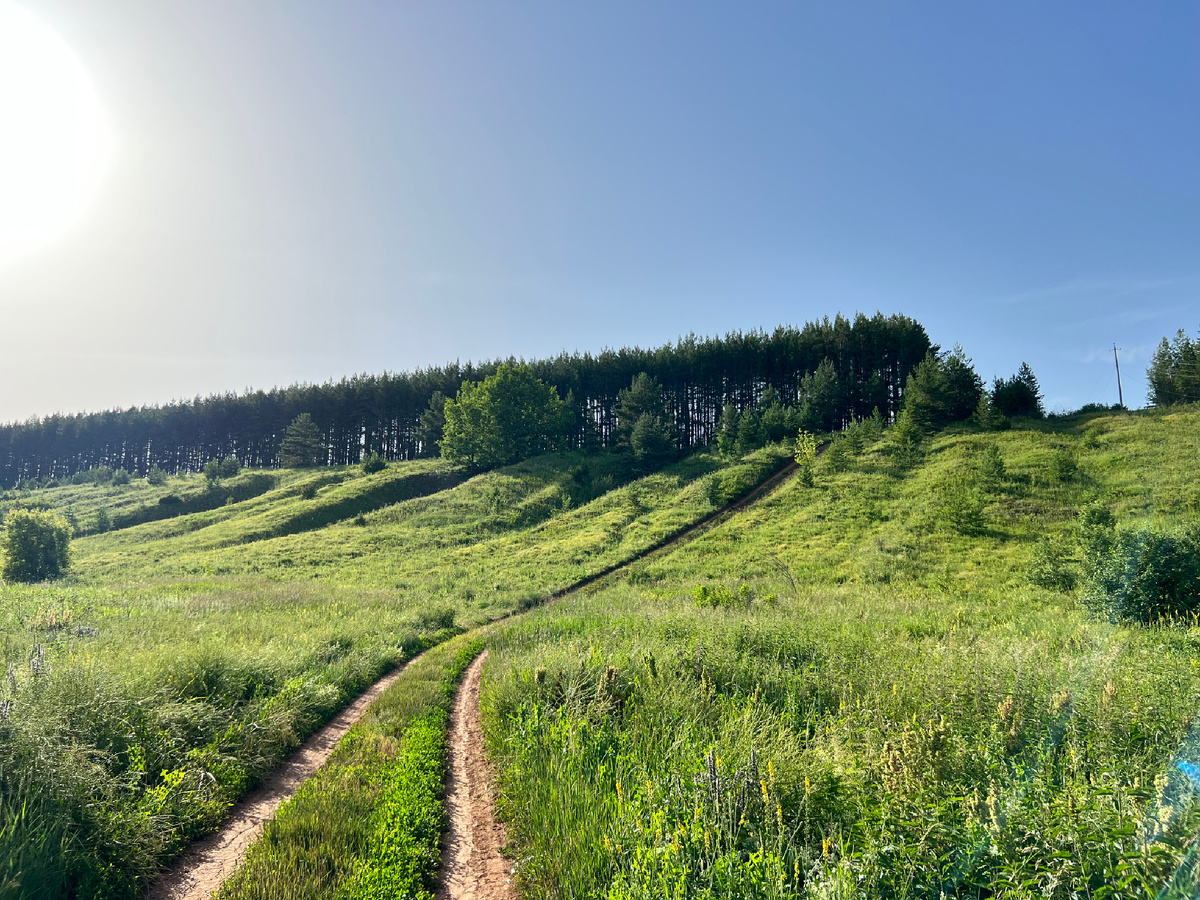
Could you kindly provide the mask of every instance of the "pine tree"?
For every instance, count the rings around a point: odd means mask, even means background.
[[[290,423],[281,442],[278,455],[280,466],[287,468],[301,468],[315,466],[327,462],[327,452],[322,440],[321,432],[308,413],[301,413]]]
[[[642,416],[647,414],[660,420],[665,423],[671,421],[667,410],[662,388],[658,380],[643,371],[634,376],[628,389],[624,389],[619,392],[617,409],[618,423],[616,434],[618,445],[629,447],[635,425]]]
[[[722,411],[719,427],[717,444],[719,452],[730,457],[736,452],[739,422],[740,416],[735,406],[730,403],[726,403]]]

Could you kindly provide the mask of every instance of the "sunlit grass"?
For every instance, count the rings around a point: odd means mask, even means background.
[[[657,473],[642,476],[618,455],[557,454],[430,492],[428,478],[454,477],[440,461],[413,463],[367,477],[357,468],[286,475],[281,488],[240,503],[77,540],[74,575],[62,584],[0,587],[4,663],[11,673],[0,686],[0,793],[7,807],[0,847],[14,891],[45,890],[94,897],[131,897],[188,840],[214,827],[230,804],[349,699],[388,668],[476,623],[539,604],[556,591],[621,562],[714,511],[712,482],[733,471],[748,485],[772,472],[787,455],[776,447],[742,463],[695,455]],[[416,492],[397,503],[392,490],[408,490],[416,477]],[[358,503],[360,512],[328,524]]]
[[[1197,819],[1185,777],[1171,767],[1174,752],[1187,747],[1200,689],[1200,639],[1194,622],[1153,628],[1120,628],[1087,619],[1071,596],[1031,586],[1025,574],[1035,546],[1045,535],[1068,534],[1081,506],[1098,498],[1127,522],[1183,522],[1200,510],[1189,460],[1197,459],[1200,415],[1190,409],[1170,416],[1100,416],[990,434],[952,433],[933,441],[914,470],[896,472],[881,444],[840,474],[820,470],[813,489],[794,482],[736,519],[673,551],[634,566],[625,583],[542,610],[508,626],[493,644],[484,693],[490,745],[501,766],[503,801],[524,890],[533,897],[874,896],[1155,896],[1181,859]],[[948,516],[945,486],[975,471],[987,442],[1001,448],[1008,474],[984,491],[983,526],[963,534]],[[1066,480],[1053,476],[1055,455],[1066,451],[1079,468]]]

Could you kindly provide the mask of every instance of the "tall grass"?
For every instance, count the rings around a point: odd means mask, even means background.
[[[431,898],[439,859],[439,843],[445,824],[443,797],[447,719],[460,676],[486,640],[480,633],[458,637],[430,651],[411,664],[340,743],[328,764],[285,804],[250,851],[245,863],[221,889],[220,900],[312,900],[335,897],[356,900],[381,897]]]
[[[6,815],[0,835],[0,856],[9,868],[0,895],[131,897],[190,839],[214,828],[230,805],[318,726],[388,668],[474,624],[539,603],[552,593],[625,559],[714,511],[711,484],[729,471],[751,484],[768,473],[784,454],[778,448],[741,463],[700,455],[648,476],[631,471],[618,455],[558,454],[363,513],[364,524],[331,524],[299,534],[250,541],[254,534],[362,502],[374,503],[417,475],[441,476],[440,461],[365,477],[355,470],[287,475],[283,487],[243,503],[77,540],[77,574],[62,584],[0,587],[0,796]],[[322,482],[312,500],[303,499],[303,486]]]
[[[794,484],[697,540],[635,567],[626,583],[543,610],[512,624],[495,640],[483,692],[490,748],[500,763],[503,803],[525,893],[534,897],[930,897],[1145,897],[1157,895],[1186,857],[1200,819],[1188,770],[1198,741],[1192,731],[1200,685],[1200,628],[1191,620],[1152,628],[1114,626],[1088,618],[1072,596],[1031,586],[1025,574],[1040,537],[1069,536],[1077,509],[1099,498],[1126,520],[1175,521],[1192,513],[1192,480],[1182,459],[1198,449],[1195,411],[1168,417],[1095,417],[998,434],[951,433],[933,442],[912,470],[896,471],[883,443],[856,459],[844,474],[819,469],[813,489]],[[948,480],[965,480],[984,493],[983,522],[965,533],[944,510],[938,488]],[[998,446],[1006,473],[989,486],[975,481],[983,447]],[[1066,451],[1077,470],[1055,461]]]

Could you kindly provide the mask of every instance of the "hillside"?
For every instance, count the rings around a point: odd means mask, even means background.
[[[812,489],[795,482],[732,521],[665,555],[637,564],[623,582],[533,613],[492,640],[482,701],[526,896],[935,896],[986,897],[1155,896],[1181,861],[1195,826],[1194,787],[1185,774],[1200,683],[1200,648],[1191,622],[1153,627],[1112,625],[1085,616],[1074,596],[1034,587],[1026,578],[1040,540],[1069,535],[1084,503],[1103,500],[1123,523],[1194,523],[1200,499],[1192,468],[1200,447],[1200,412],[1087,417],[995,433],[948,433],[934,440],[913,470],[897,473],[880,445],[839,474],[825,471]],[[948,499],[977,481],[982,450],[989,443],[999,448],[1007,474],[984,492],[983,522],[975,533],[961,534],[948,522]],[[1191,897],[1186,870],[1172,889]],[[1065,478],[1060,453],[1078,465]]]
[[[787,459],[786,450],[768,448],[742,462],[700,453],[648,476],[632,470],[627,456],[567,454],[541,458],[467,479],[437,460],[404,463],[369,476],[357,468],[281,474],[282,486],[247,501],[77,539],[73,578],[58,584],[0,586],[0,620],[9,675],[3,690],[0,786],[10,818],[0,834],[1,884],[11,883],[16,896],[135,896],[164,859],[218,822],[227,808],[305,736],[389,667],[473,624],[543,602],[549,595],[652,546],[773,472]],[[111,489],[74,487],[22,493],[25,505],[109,502]]]
[[[1200,496],[1191,467],[1200,450],[1200,410],[1025,420],[997,432],[955,424],[902,461],[891,428],[857,455],[820,457],[811,487],[798,478],[705,531],[648,553],[776,472],[790,450],[773,445],[742,458],[701,452],[645,474],[623,453],[555,453],[471,477],[439,460],[398,463],[370,476],[357,467],[274,473],[275,486],[246,499],[76,539],[74,575],[61,584],[0,587],[7,666],[0,780],[11,815],[0,837],[12,896],[135,897],[165,859],[219,823],[231,801],[260,781],[299,741],[387,669],[434,644],[441,648],[385,695],[319,777],[285,808],[226,897],[351,896],[392,866],[380,852],[410,854],[408,886],[434,883],[438,826],[409,834],[394,804],[439,823],[448,697],[472,656],[486,645],[482,708],[521,889],[526,896],[1014,896],[1157,894],[1184,857],[1195,818],[1185,769],[1200,678],[1200,651],[1191,622],[1116,626],[1084,614],[1076,593],[1031,584],[1039,559],[1079,574],[1075,521],[1097,500],[1126,528],[1141,522],[1163,528],[1195,522]],[[93,509],[120,496],[121,487],[75,486],[21,493],[20,504]],[[591,587],[545,604],[566,589],[624,562],[631,565]],[[180,495],[207,490],[199,479],[164,486]],[[131,509],[154,500],[148,487],[130,487]]]

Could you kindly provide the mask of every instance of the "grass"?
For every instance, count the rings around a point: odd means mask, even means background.
[[[454,478],[438,461],[396,467],[369,477],[354,469],[284,474],[281,487],[247,501],[77,539],[73,578],[55,585],[0,586],[0,617],[5,675],[0,691],[0,797],[6,809],[0,834],[0,897],[135,897],[163,864],[191,839],[214,828],[230,805],[334,712],[389,668],[475,624],[542,603],[550,594],[636,554],[711,512],[729,485],[751,485],[778,466],[783,452],[775,448],[739,463],[700,454],[643,477],[617,455],[556,454],[428,493],[430,478]],[[354,511],[377,507],[311,530],[254,539]],[[322,483],[311,500],[304,498],[304,482]],[[409,498],[379,506],[398,490],[411,491]]]
[[[1087,618],[1073,596],[1029,585],[1025,573],[1039,543],[1050,536],[1068,540],[1081,506],[1099,498],[1126,523],[1176,524],[1200,511],[1192,466],[1200,447],[1200,411],[1165,415],[1084,417],[980,435],[965,430],[936,438],[913,468],[900,471],[880,444],[839,474],[820,469],[813,489],[795,482],[700,538],[635,565],[623,582],[507,623],[494,641],[484,684],[485,719],[522,888],[531,897],[1124,897],[1155,897],[1180,865],[1200,822],[1187,769],[1198,741],[1193,728],[1200,688],[1200,626],[1192,621],[1153,627],[1116,627]],[[986,444],[1001,451],[1006,474],[986,484],[977,473]],[[964,522],[950,501],[962,490],[979,497],[982,519]]]
[[[220,891],[220,900],[266,900],[398,897],[431,898],[439,860],[439,842],[446,823],[443,805],[447,721],[458,681],[466,667],[482,648],[486,637],[476,631],[436,647],[411,664],[340,743],[330,761],[283,806],[250,851],[245,862]]]
[[[621,576],[542,608],[555,593],[654,547],[760,481],[787,457],[776,447],[736,462],[701,453],[644,476],[619,455],[555,454],[462,481],[439,461],[406,464],[369,477],[354,469],[284,474],[278,487],[241,501],[77,539],[76,574],[66,584],[0,588],[5,665],[0,711],[0,895],[134,897],[166,858],[219,821],[230,803],[375,676],[429,646],[437,648],[413,666],[257,845],[226,897],[349,897],[428,892],[437,854],[447,701],[477,638],[458,633],[522,609],[528,613],[492,627],[483,712],[521,886],[528,897],[1122,897],[1191,896],[1188,849],[1200,823],[1188,766],[1199,765],[1200,621],[1125,628],[1088,619],[1070,591],[1048,591],[1029,582],[1036,561],[1070,569],[1076,515],[1098,499],[1126,525],[1177,526],[1200,514],[1194,463],[1200,451],[1200,409],[1163,414],[1078,416],[983,434],[965,428],[940,435],[904,466],[880,442],[835,471],[820,461],[812,488],[795,481],[695,539],[646,557]],[[83,503],[88,487],[36,492],[9,500]]]

